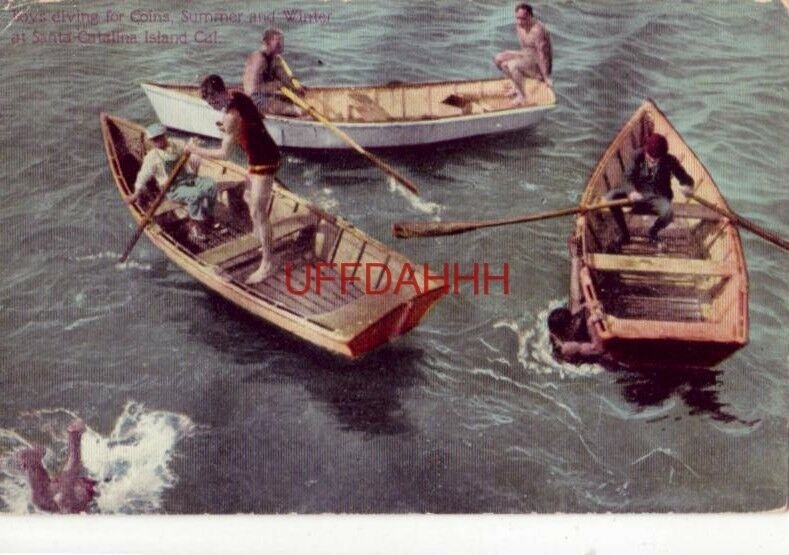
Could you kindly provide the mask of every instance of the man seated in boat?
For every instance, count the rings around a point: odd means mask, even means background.
[[[187,164],[185,170],[181,171],[167,194],[167,199],[185,203],[190,220],[188,226],[190,240],[204,242],[206,229],[210,225],[213,215],[213,210],[217,196],[216,182],[208,177],[196,175],[200,162],[198,158],[192,157]],[[146,135],[154,147],[145,154],[134,184],[134,192],[125,201],[130,204],[136,202],[146,189],[149,183],[154,179],[160,188],[165,185],[185,147],[183,142],[168,138],[165,127],[158,123],[147,126]]]
[[[585,305],[578,280],[578,276],[580,269],[580,255],[575,237],[571,235],[569,243],[571,266],[571,279],[569,307],[562,307],[552,310],[548,318],[548,328],[555,354],[558,358],[571,362],[578,362],[598,359],[604,352],[602,342],[595,329],[595,325],[600,319],[600,314],[590,312]]]
[[[280,55],[284,50],[284,38],[281,31],[274,29],[267,29],[263,34],[261,48],[247,56],[243,77],[243,85],[244,91],[253,101],[260,111],[272,114],[300,117],[304,115],[303,110],[284,98],[279,91],[282,86],[289,88],[297,94],[303,96],[305,89],[293,76],[289,68]]]
[[[552,70],[552,49],[549,35],[543,23],[534,17],[531,5],[524,3],[520,3],[515,7],[516,31],[521,49],[503,51],[495,56],[494,63],[512,82],[511,94],[514,98],[512,104],[516,106],[526,104],[527,100],[523,85],[524,79],[528,78],[537,79],[552,87],[552,81],[550,77]]]
[[[209,75],[201,82],[200,91],[202,98],[215,109],[224,111],[223,120],[218,124],[224,135],[220,148],[209,149],[199,146],[193,137],[186,146],[188,151],[201,157],[216,159],[227,159],[234,144],[238,144],[244,152],[248,160],[247,171],[247,186],[244,195],[253,225],[253,232],[260,243],[262,256],[259,268],[245,279],[247,284],[260,283],[277,271],[277,265],[273,259],[272,242],[272,227],[267,215],[272,196],[275,175],[280,163],[280,155],[278,147],[264,126],[263,117],[247,95],[239,92],[230,93],[221,77],[217,75]]]
[[[672,174],[679,181],[684,192],[691,192],[695,181],[684,169],[676,157],[668,153],[668,142],[664,136],[656,132],[647,137],[641,150],[636,153],[633,167],[629,174],[628,178],[635,190],[627,186],[615,188],[608,192],[605,197],[608,200],[627,198],[635,202],[634,212],[649,212],[658,216],[648,232],[648,240],[660,248],[658,241],[658,233],[673,221],[671,178]],[[616,207],[611,210],[621,234],[620,238],[622,245],[630,242],[630,234],[621,208]]]

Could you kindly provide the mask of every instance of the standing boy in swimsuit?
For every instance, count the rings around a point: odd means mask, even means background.
[[[543,81],[552,88],[550,76],[552,69],[552,49],[549,35],[542,22],[533,17],[532,7],[526,3],[520,3],[515,7],[516,30],[521,49],[516,51],[508,50],[497,54],[493,60],[496,65],[513,83],[512,94],[514,98],[512,102],[514,106],[525,104],[527,99],[523,86],[524,79],[531,78]]]
[[[201,97],[215,109],[224,111],[223,120],[218,124],[225,135],[219,148],[209,149],[197,145],[193,137],[187,145],[187,150],[198,156],[208,158],[227,158],[233,144],[237,143],[245,153],[248,160],[247,173],[248,184],[244,197],[248,206],[253,225],[253,232],[260,242],[262,258],[259,268],[246,279],[246,283],[253,284],[260,283],[275,272],[277,267],[273,260],[272,245],[272,226],[267,216],[273,188],[274,178],[280,162],[279,148],[266,130],[261,116],[251,99],[241,92],[228,92],[223,81],[219,75],[210,75],[202,81],[200,87]]]

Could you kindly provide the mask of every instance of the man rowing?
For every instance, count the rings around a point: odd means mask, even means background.
[[[654,133],[646,138],[643,148],[636,153],[634,165],[628,176],[632,188],[628,186],[617,187],[609,191],[605,196],[606,200],[628,198],[635,203],[633,210],[636,213],[650,212],[658,216],[648,232],[648,241],[660,249],[657,234],[673,220],[671,179],[673,175],[679,182],[684,193],[691,192],[695,181],[684,169],[678,159],[669,153],[667,139],[662,134]],[[620,243],[624,245],[630,242],[631,237],[621,208],[617,207],[611,209],[615,221],[620,231]]]
[[[285,86],[300,95],[304,94],[305,89],[293,76],[281,56],[284,49],[284,38],[281,31],[274,29],[268,29],[263,33],[261,47],[247,57],[243,77],[243,85],[244,91],[252,100],[261,112],[288,116],[301,117],[305,113],[297,106],[281,98],[280,87]]]
[[[524,3],[520,3],[515,7],[516,31],[521,49],[503,51],[495,56],[494,63],[511,80],[513,85],[511,93],[514,98],[512,102],[513,106],[524,105],[527,101],[526,94],[523,87],[523,83],[526,78],[539,79],[552,88],[552,81],[550,77],[552,70],[552,49],[549,35],[543,23],[534,17],[531,5]]]
[[[268,217],[268,211],[271,201],[275,174],[279,166],[280,156],[278,147],[265,128],[261,115],[250,98],[241,92],[228,92],[222,78],[217,75],[210,75],[201,82],[200,93],[204,100],[215,109],[224,111],[224,116],[219,125],[225,135],[219,148],[211,149],[198,146],[194,138],[187,143],[187,150],[201,157],[227,159],[232,146],[237,143],[246,155],[248,161],[247,170],[247,188],[244,194],[252,222],[254,235],[259,240],[262,257],[260,265],[245,281],[249,284],[260,283],[277,271],[277,266],[273,260],[272,245],[272,227]]]
[[[217,186],[215,181],[207,177],[196,175],[201,161],[193,156],[186,165],[186,170],[179,173],[173,186],[166,195],[169,200],[184,203],[190,218],[187,226],[189,239],[194,242],[206,241],[205,233],[213,217],[213,210],[217,196]],[[130,204],[138,201],[150,183],[154,181],[161,187],[165,185],[185,147],[184,142],[168,138],[165,126],[156,122],[146,128],[146,135],[153,147],[145,154],[134,184],[134,191],[125,201]]]

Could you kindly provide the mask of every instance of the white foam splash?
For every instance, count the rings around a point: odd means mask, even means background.
[[[434,215],[434,220],[439,221],[438,213],[439,213],[441,206],[438,204],[433,202],[427,201],[416,195],[397,182],[394,178],[390,176],[387,181],[389,186],[390,191],[398,193],[406,199],[412,207],[424,213],[430,214]]]
[[[105,251],[105,252],[75,257],[75,260],[79,262],[86,261],[91,261],[107,259],[116,259],[117,261],[121,254],[110,251]]]
[[[187,416],[161,411],[146,412],[141,404],[129,403],[116,423],[115,428],[107,438],[89,430],[83,439],[83,464],[90,474],[98,479],[100,495],[97,499],[97,505],[100,513],[139,513],[154,512],[160,509],[163,492],[177,484],[177,478],[169,468],[176,444],[194,431],[194,425]]]
[[[524,368],[537,374],[557,374],[562,378],[580,377],[598,374],[605,370],[600,365],[591,363],[575,364],[558,360],[553,356],[553,350],[547,326],[547,317],[550,311],[562,305],[564,301],[558,300],[552,300],[547,307],[539,313],[533,326],[522,331],[517,321],[501,321],[494,324],[494,328],[504,327],[512,330],[518,338],[518,360]]]
[[[120,258],[120,253],[109,251],[75,257],[74,260],[78,262],[88,262],[106,260],[116,260]],[[128,259],[124,263],[115,263],[115,268],[122,271],[125,270],[137,270],[150,271],[152,267],[150,264],[138,262],[133,260]]]
[[[163,411],[147,411],[141,403],[130,402],[125,407],[109,436],[103,436],[89,427],[82,438],[82,462],[88,476],[98,481],[98,495],[95,501],[96,511],[104,514],[123,513],[152,513],[160,510],[164,492],[175,485],[178,479],[169,467],[178,442],[192,434],[196,427],[187,416]],[[0,430],[0,505],[3,511],[18,514],[39,512],[29,501],[30,494],[26,479],[13,462],[13,453],[31,444],[15,431]],[[50,453],[65,451],[65,422],[74,415],[62,409],[37,411],[34,426],[53,436],[45,463],[52,473],[54,460]]]
[[[103,319],[106,316],[102,315],[98,315],[100,316],[95,316],[80,318],[69,324],[64,327],[64,331],[73,331],[73,330],[95,321]]]
[[[151,264],[137,262],[133,260],[128,260],[122,263],[116,263],[115,268],[121,271],[132,270],[150,271],[152,268]]]
[[[332,211],[337,207],[339,203],[333,191],[330,187],[323,187],[320,191],[319,195],[312,199],[314,203],[318,205],[322,209],[328,212]]]
[[[14,514],[22,514],[33,512],[33,508],[29,500],[30,495],[25,476],[16,467],[13,455],[18,450],[32,446],[29,442],[15,431],[0,429],[0,510]]]

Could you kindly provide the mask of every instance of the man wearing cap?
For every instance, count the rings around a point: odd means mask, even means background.
[[[299,117],[305,114],[298,106],[282,100],[279,90],[281,86],[285,86],[302,96],[305,89],[293,76],[281,56],[284,49],[284,38],[281,31],[274,29],[268,29],[263,33],[261,47],[247,56],[243,78],[243,85],[244,91],[252,100],[260,111],[273,114]]]
[[[205,241],[204,229],[212,217],[217,195],[216,183],[208,177],[196,175],[199,165],[199,159],[193,156],[186,165],[186,171],[182,171],[167,194],[167,199],[185,203],[190,219],[188,226],[190,239],[194,241]],[[165,127],[158,123],[146,127],[146,134],[153,146],[145,155],[135,181],[133,194],[126,199],[127,204],[137,201],[147,186],[150,180],[154,179],[160,187],[164,186],[184,148],[184,144],[180,141],[168,139]]]
[[[604,196],[608,200],[627,198],[635,202],[634,211],[648,210],[658,216],[648,233],[648,240],[656,245],[658,233],[673,220],[671,179],[672,175],[677,178],[685,191],[691,191],[695,181],[683,168],[677,158],[668,153],[668,142],[662,134],[654,133],[646,138],[642,150],[637,152],[633,168],[629,174],[629,180],[635,190],[625,187],[614,188]],[[611,208],[615,220],[621,232],[621,243],[629,243],[630,236],[621,207]]]

